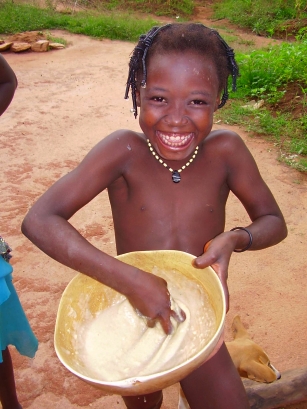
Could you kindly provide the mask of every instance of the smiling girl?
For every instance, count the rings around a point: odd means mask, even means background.
[[[166,281],[154,275],[123,263],[96,248],[85,239],[68,221],[75,213],[107,188],[112,210],[118,255],[133,251],[169,249],[183,251],[195,255],[194,266],[199,269],[212,265],[221,281],[228,304],[227,278],[229,261],[233,251],[258,250],[274,245],[286,237],[287,231],[282,214],[272,194],[262,178],[252,156],[239,135],[226,130],[212,131],[213,113],[224,105],[228,97],[228,77],[232,76],[234,88],[238,71],[233,52],[216,31],[199,24],[169,24],[162,27],[155,27],[140,39],[131,56],[126,96],[131,92],[135,117],[139,114],[140,133],[127,130],[119,130],[102,139],[74,170],[55,183],[34,205],[24,220],[22,229],[25,235],[43,251],[58,261],[99,281],[125,295],[132,305],[148,318],[149,326],[158,321],[168,335],[172,331],[171,316],[180,321],[180,317],[172,310]],[[212,356],[195,371],[180,382],[191,409],[247,409],[249,405],[242,383],[222,339]],[[250,226],[225,231],[225,207],[230,190],[236,195],[244,206],[251,220]],[[159,409],[162,403],[162,391],[157,391],[148,395],[123,398],[128,409]]]

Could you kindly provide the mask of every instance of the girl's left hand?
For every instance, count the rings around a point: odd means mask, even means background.
[[[224,232],[217,236],[213,239],[206,243],[204,247],[204,253],[200,256],[194,259],[193,263],[194,267],[201,269],[211,266],[217,274],[221,282],[224,291],[226,303],[226,313],[229,309],[229,292],[227,284],[228,272],[228,267],[231,255],[235,247],[233,242],[230,238],[230,232]]]

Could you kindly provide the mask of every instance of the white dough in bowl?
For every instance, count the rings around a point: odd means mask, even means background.
[[[137,376],[150,375],[167,370],[183,363],[206,345],[216,331],[216,316],[204,288],[198,281],[189,279],[178,272],[173,270],[163,271],[155,267],[151,273],[164,278],[168,284],[168,289],[174,302],[185,312],[186,318],[184,322],[178,324],[172,317],[173,331],[171,335],[166,335],[158,322],[154,328],[147,328],[146,319],[137,314],[127,299],[123,296],[118,297],[115,304],[102,311],[97,312],[95,316],[87,320],[78,329],[78,336],[76,340],[76,352],[83,363],[85,375],[108,382],[119,381]]]

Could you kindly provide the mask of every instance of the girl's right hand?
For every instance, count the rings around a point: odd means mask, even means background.
[[[185,315],[183,311],[179,314],[171,309],[171,305],[170,294],[167,287],[167,282],[162,278],[150,273],[138,270],[137,275],[137,279],[133,287],[127,297],[132,306],[143,316],[147,319],[147,323],[148,327],[154,327],[157,321],[160,323],[164,331],[167,335],[171,334],[173,327],[170,318],[173,317],[178,322],[183,322],[185,319]]]

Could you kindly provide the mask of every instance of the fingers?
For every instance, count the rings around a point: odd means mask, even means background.
[[[186,317],[186,316],[185,312],[181,309],[180,308],[178,309],[181,311],[177,312],[173,310],[171,310],[171,317],[173,317],[174,318],[176,322],[181,323],[185,321]]]
[[[179,324],[185,321],[186,317],[185,313],[180,307],[176,306],[176,311],[172,310],[168,310],[171,311],[164,318],[162,314],[157,314],[159,315],[155,318],[146,318],[148,327],[151,328],[155,327],[156,323],[159,321],[165,333],[168,335],[172,334],[173,330],[173,326],[171,321],[170,319],[171,317]]]
[[[209,257],[207,252],[212,242],[212,240],[211,240],[207,242],[204,247],[204,253],[200,256],[196,258],[192,261],[193,266],[196,268],[205,268],[211,265],[215,260],[215,255],[213,254],[212,253]]]
[[[173,327],[171,322],[170,319],[166,320],[164,320],[163,321],[162,316],[159,320],[164,331],[167,335],[171,335],[173,330]]]
[[[151,328],[155,327],[156,323],[156,319],[154,318],[155,319],[146,318],[147,324],[148,327]]]
[[[157,322],[160,322],[162,328],[166,335],[170,335],[172,333],[173,329],[172,323],[171,323],[170,319],[166,320],[161,317],[163,316],[159,316],[156,318],[146,318],[147,324],[147,325],[149,328],[153,328],[155,327]]]

